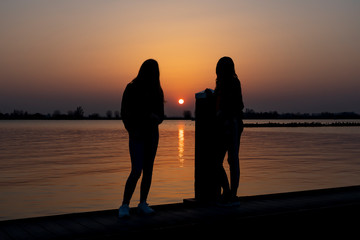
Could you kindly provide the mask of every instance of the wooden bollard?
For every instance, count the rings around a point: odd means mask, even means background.
[[[222,192],[219,184],[217,171],[218,169],[217,165],[218,159],[216,159],[217,154],[216,133],[216,117],[215,98],[213,94],[213,90],[208,89],[206,90],[195,94],[196,101],[195,112],[195,186],[195,200],[202,202],[212,202],[217,200]]]

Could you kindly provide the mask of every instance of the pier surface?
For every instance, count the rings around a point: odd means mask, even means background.
[[[288,236],[292,239],[299,236],[308,237],[317,235],[322,237],[327,236],[334,236],[349,237],[358,232],[360,211],[360,186],[346,187],[264,195],[244,197],[239,197],[240,205],[229,207],[219,206],[215,204],[198,204],[188,200],[183,203],[152,206],[157,213],[151,216],[141,216],[136,213],[136,209],[131,209],[131,217],[127,219],[117,219],[118,209],[83,213],[79,213],[5,221],[0,222],[0,240],[27,239],[124,239],[124,237],[145,235],[149,237],[154,236],[189,237],[194,235],[201,236],[243,236]]]

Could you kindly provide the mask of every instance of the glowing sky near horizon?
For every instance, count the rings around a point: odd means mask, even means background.
[[[90,0],[85,1],[75,0],[52,1],[38,0],[0,1],[0,112],[12,112],[15,108],[32,112],[51,113],[55,110],[66,112],[82,105],[87,115],[96,112],[104,115],[107,110],[119,110],[123,89],[136,75],[142,62],[151,57],[159,61],[161,81],[166,100],[166,114],[170,116],[181,115],[184,110],[194,110],[194,93],[215,86],[215,67],[219,57],[228,56],[233,58],[238,76],[242,84],[245,107],[261,111],[298,112],[331,112],[354,111],[360,113],[360,1],[350,0],[265,0],[250,1],[232,0],[190,0],[177,1],[167,0],[142,1]],[[177,102],[180,97],[186,101],[182,106]]]

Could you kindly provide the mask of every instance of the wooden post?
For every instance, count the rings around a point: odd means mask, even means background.
[[[210,202],[217,200],[221,193],[221,191],[216,171],[217,171],[216,137],[215,124],[216,111],[215,104],[215,98],[212,90],[208,90],[194,94],[196,98],[195,115],[195,187],[195,201]]]

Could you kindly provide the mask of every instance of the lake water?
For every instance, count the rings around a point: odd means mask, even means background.
[[[125,183],[130,170],[130,163],[128,149],[128,135],[121,121],[112,121],[0,121],[0,220],[118,208],[121,202]],[[242,196],[344,186],[360,184],[360,127],[311,127],[307,128],[246,128],[241,139],[240,157],[241,175],[238,195]],[[180,202],[185,198],[194,198],[194,158],[195,122],[180,120],[178,121],[165,121],[160,127],[160,141],[154,168],[153,181],[148,201],[151,205],[158,204]],[[137,206],[139,199],[139,188],[137,188],[130,206]]]

